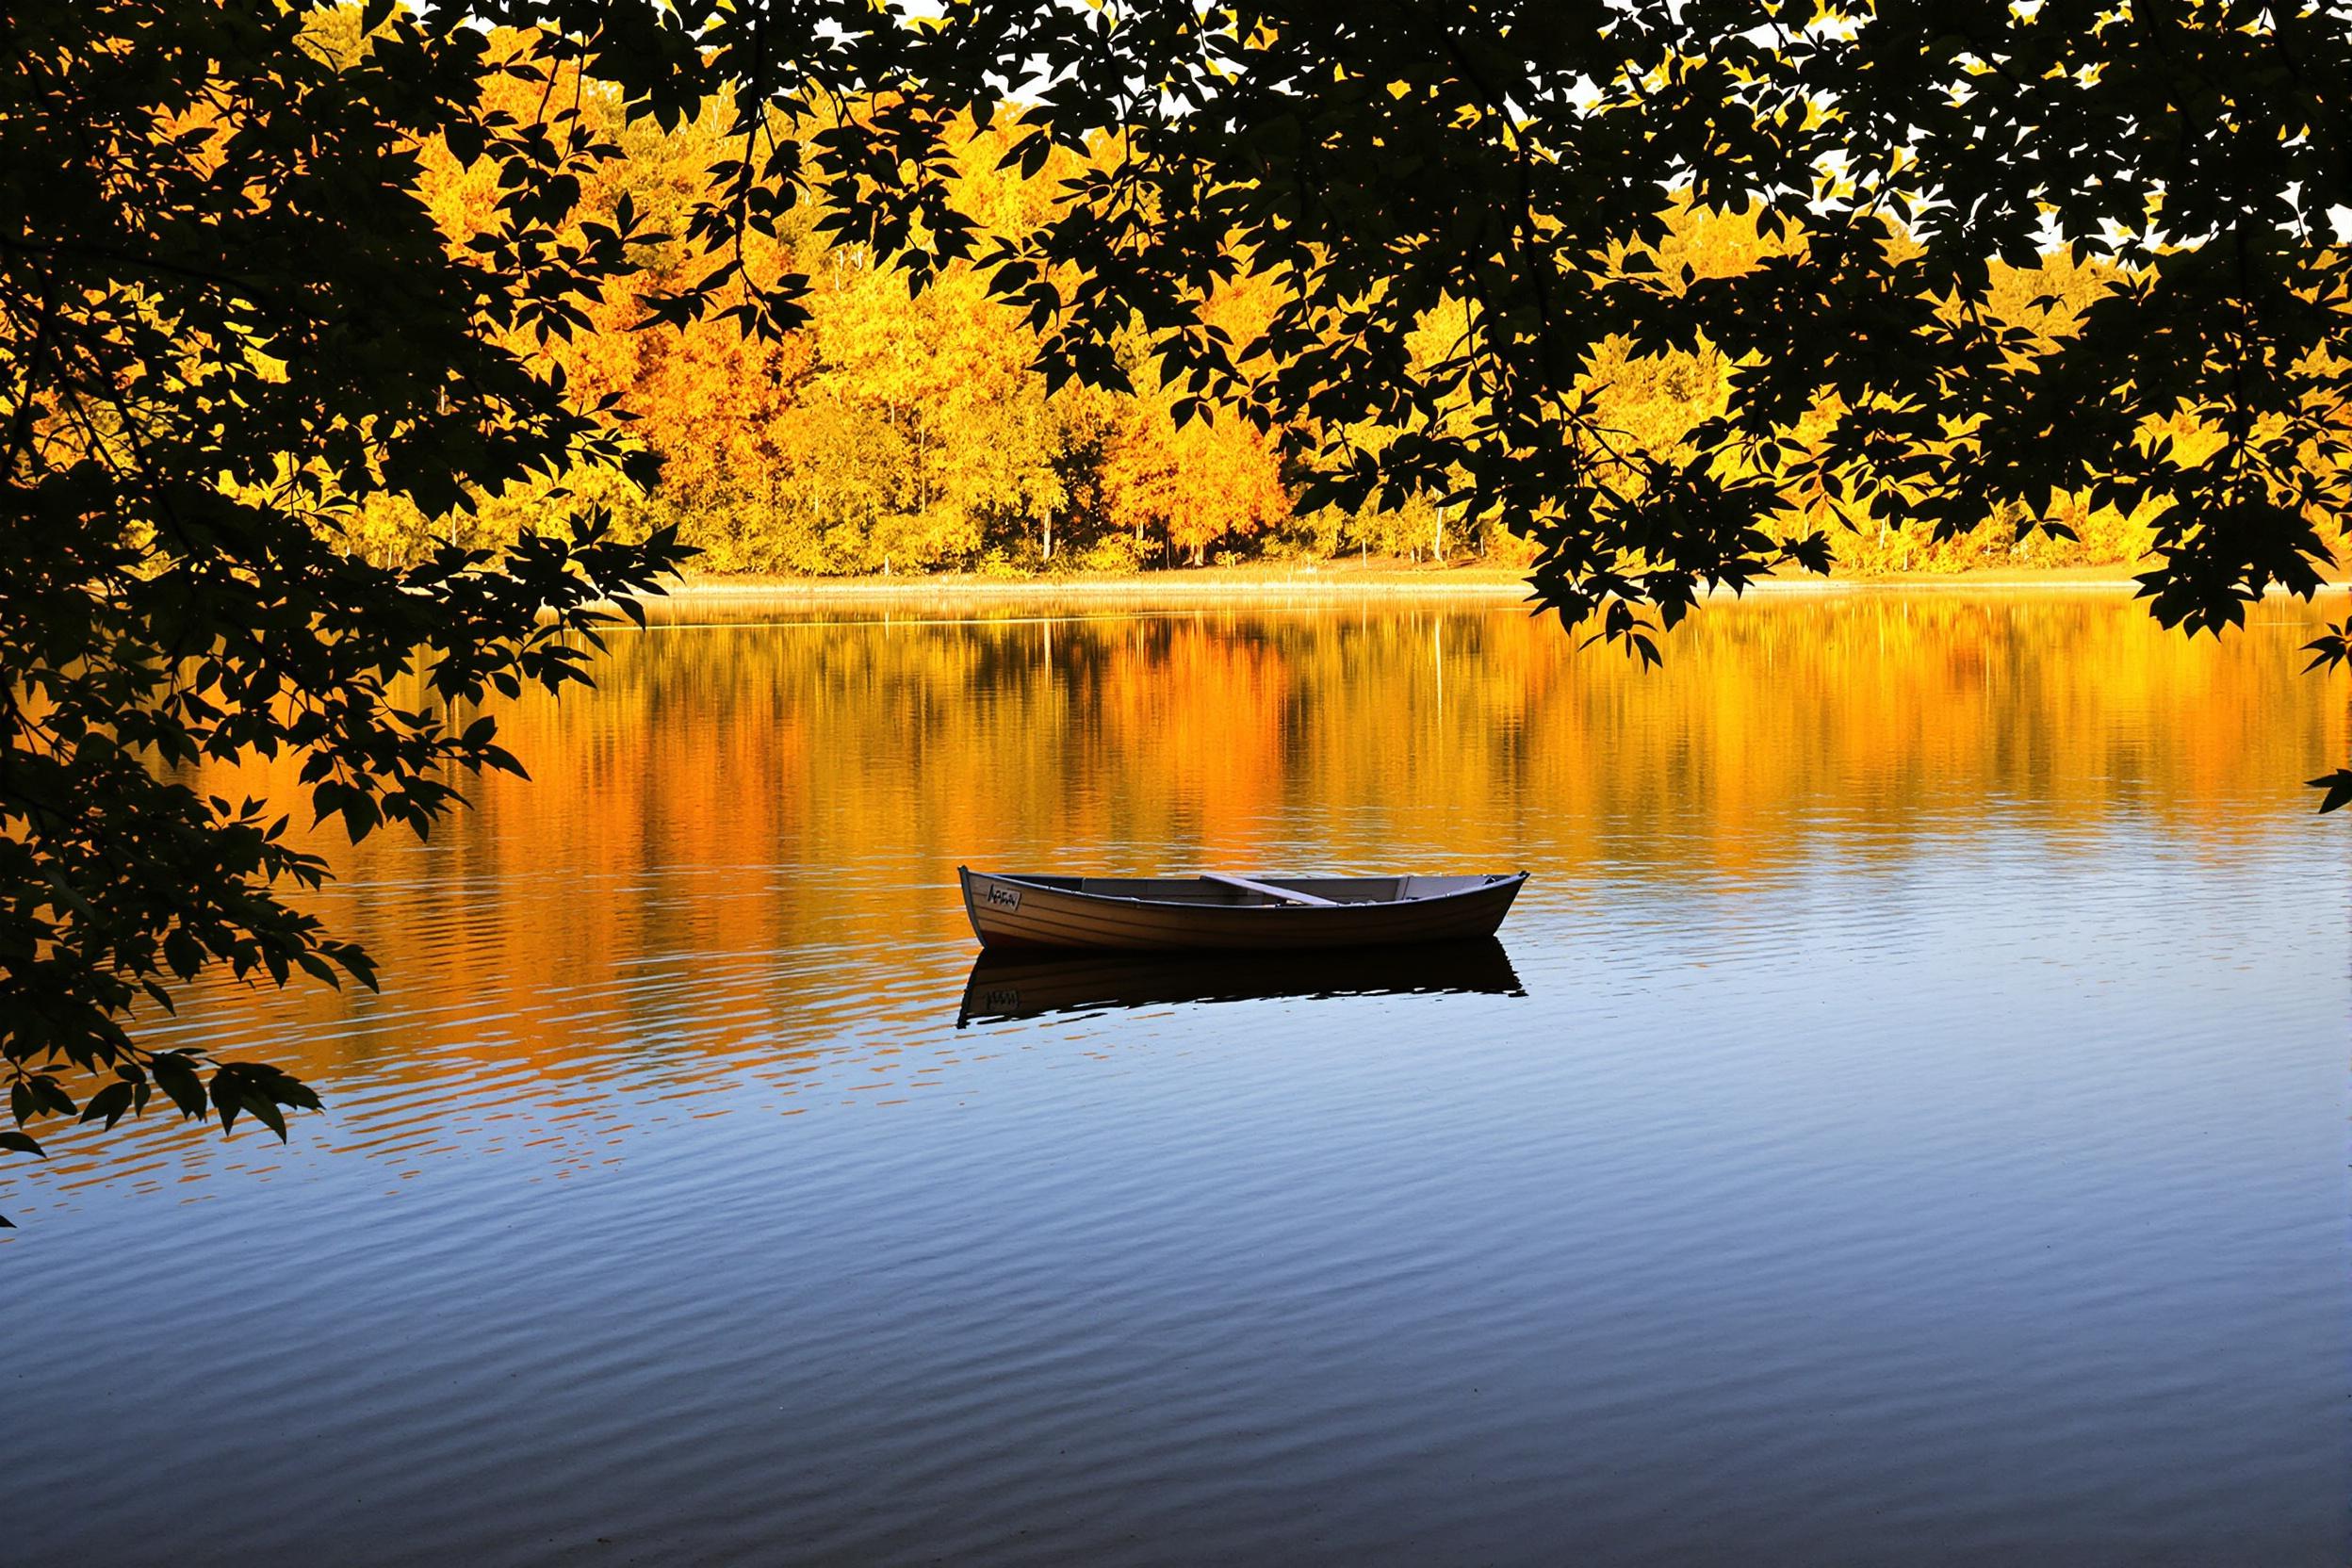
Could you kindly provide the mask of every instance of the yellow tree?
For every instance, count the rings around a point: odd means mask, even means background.
[[[1171,554],[1181,551],[1196,565],[1203,563],[1208,546],[1224,538],[1250,538],[1290,514],[1274,440],[1239,416],[1177,417],[1196,406],[1181,387],[1163,384],[1154,367],[1145,366],[1135,375],[1139,390],[1106,457],[1102,482],[1106,509],[1114,524],[1133,530],[1140,548],[1152,525],[1161,529]],[[1236,342],[1246,342],[1261,332],[1275,307],[1272,286],[1261,279],[1223,288],[1208,306],[1204,318]]]

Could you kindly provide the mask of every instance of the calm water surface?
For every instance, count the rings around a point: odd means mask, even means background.
[[[2345,688],[2295,674],[2312,612],[2277,607],[2218,649],[2161,634],[2118,596],[1791,597],[1709,610],[1647,678],[1497,605],[894,617],[792,611],[762,624],[666,626],[621,641],[594,698],[518,710],[511,728],[536,784],[494,783],[434,841],[346,848],[325,910],[386,963],[382,997],[210,990],[163,1032],[299,1064],[330,1100],[286,1145],[157,1125],[6,1168],[0,1535],[9,1565],[711,1563],[2341,1564],[2346,1560],[2352,1343],[2346,1298],[2347,840],[2298,786],[2346,750]],[[955,866],[1532,870],[1500,953],[1309,974],[1111,973],[1065,993],[996,975],[961,1028],[973,951],[952,889]]]

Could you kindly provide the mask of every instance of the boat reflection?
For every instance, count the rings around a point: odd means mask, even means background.
[[[982,954],[970,972],[956,1026],[1067,1013],[1184,1003],[1365,995],[1470,993],[1524,996],[1527,992],[1499,939],[1397,947],[1281,953],[1071,954]]]

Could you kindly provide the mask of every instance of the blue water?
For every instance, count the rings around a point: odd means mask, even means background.
[[[538,734],[538,792],[496,792],[464,830],[365,856],[323,906],[397,960],[383,999],[207,996],[178,1028],[223,1048],[298,1056],[331,1102],[286,1144],[155,1127],[6,1174],[4,1420],[0,1553],[11,1566],[243,1563],[2342,1564],[2352,1552],[2345,1093],[2352,940],[2344,837],[2261,768],[2225,768],[2182,811],[2049,776],[2047,790],[1928,785],[1912,813],[1858,807],[1827,751],[1759,825],[1615,815],[1581,839],[1528,826],[1517,791],[1408,811],[1412,761],[1332,787],[1302,740],[1259,848],[1305,856],[1379,821],[1408,862],[1474,836],[1536,874],[1503,936],[1521,991],[1169,1001],[956,1026],[972,950],[952,913],[954,859],[1049,856],[1053,814],[946,829],[924,815],[928,777],[974,764],[886,717],[868,755],[802,753],[803,797],[837,805],[698,839],[615,802],[694,795],[730,745],[782,779],[793,752],[745,738],[794,721],[788,690],[678,681],[625,648],[602,703]],[[1054,746],[1100,735],[1083,690],[1054,715],[1035,691],[973,690]],[[2127,746],[2180,745],[2178,713],[2099,711]],[[1696,853],[1702,829],[1797,846],[1782,856]],[[838,804],[865,778],[915,803],[868,819]],[[766,630],[735,628],[693,661],[724,675]],[[808,630],[842,660],[903,628]],[[936,627],[940,647],[1013,633]],[[1333,627],[1282,629],[1311,652]]]

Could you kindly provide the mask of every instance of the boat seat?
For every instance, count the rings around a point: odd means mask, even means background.
[[[1310,906],[1337,907],[1339,902],[1242,877],[1213,873],[1203,873],[1203,879],[1272,897],[1286,903]]]

